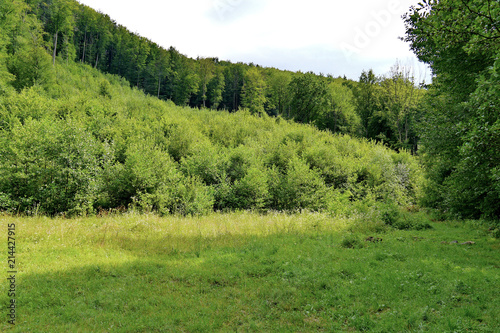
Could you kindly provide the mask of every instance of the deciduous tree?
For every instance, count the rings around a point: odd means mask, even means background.
[[[420,60],[429,64],[435,76],[433,84],[425,104],[426,107],[422,129],[422,155],[430,176],[430,181],[427,191],[427,204],[466,217],[500,217],[498,187],[498,149],[492,151],[487,147],[498,147],[498,94],[497,65],[493,68],[496,59],[500,59],[500,5],[499,1],[469,0],[453,1],[449,0],[433,1],[426,0],[411,8],[405,17],[406,35],[404,39],[410,43],[412,49]]]
[[[265,112],[264,107],[266,100],[266,92],[267,86],[261,73],[258,68],[252,67],[246,71],[244,78],[244,84],[242,90],[242,106],[249,109],[252,114],[262,114]]]

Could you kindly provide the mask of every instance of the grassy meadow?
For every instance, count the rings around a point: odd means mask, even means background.
[[[16,279],[16,326],[7,323],[5,306],[0,323],[0,330],[14,332],[263,332],[333,332],[340,331],[363,332],[498,332],[500,328],[499,241],[486,226],[475,222],[430,222],[431,227],[418,230],[399,230],[383,225],[360,223],[360,219],[333,217],[329,214],[304,212],[296,214],[236,212],[227,214],[215,213],[200,217],[161,217],[151,214],[121,214],[69,219],[41,217],[0,217],[5,233],[9,224],[16,224],[16,260],[18,273]],[[6,271],[0,285],[0,303],[8,305]],[[7,258],[7,244],[4,236],[4,251]]]

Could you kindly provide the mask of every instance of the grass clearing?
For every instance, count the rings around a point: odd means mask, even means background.
[[[276,213],[262,215],[245,212],[186,218],[131,214],[71,219],[0,217],[5,230],[10,223],[16,223],[17,296],[17,320],[15,326],[8,324],[5,315],[1,316],[0,329],[13,332],[182,332],[249,331],[306,332],[310,331],[431,332],[497,332],[500,328],[499,240],[491,237],[486,227],[460,222],[432,223],[432,230],[385,230],[377,228],[378,232],[358,228],[352,220],[334,219],[325,214],[305,213],[291,215]],[[7,282],[0,284],[0,304],[8,304]],[[353,239],[357,246],[344,246]],[[474,241],[473,245],[460,245],[467,241]]]

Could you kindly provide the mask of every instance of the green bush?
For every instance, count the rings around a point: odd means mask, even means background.
[[[400,230],[419,230],[432,228],[427,217],[423,214],[419,213],[411,213],[403,210],[399,207],[393,204],[379,204],[380,213],[380,217],[383,222],[387,225]]]
[[[364,243],[357,234],[349,233],[344,236],[343,237],[340,244],[342,248],[352,248],[357,249],[362,248],[364,247]]]
[[[10,132],[3,132],[0,140],[1,144],[0,175],[0,191],[11,197],[12,203],[22,211],[30,211],[35,206],[39,207],[40,212],[51,214],[65,212],[69,214],[86,214],[93,211],[93,205],[98,191],[97,180],[100,175],[100,144],[77,122],[73,121],[35,120],[28,118],[24,124],[16,123]]]
[[[260,209],[264,207],[268,199],[268,191],[267,176],[266,171],[253,167],[248,170],[246,175],[240,180],[235,181],[233,188],[234,198],[234,208],[245,209]]]
[[[173,207],[170,210],[171,213],[183,215],[203,215],[213,211],[214,203],[214,192],[212,188],[203,184],[195,177],[184,177],[177,185],[175,190]]]
[[[186,176],[196,176],[204,183],[210,186],[220,183],[228,163],[227,159],[227,155],[220,153],[218,149],[208,141],[202,141],[194,144],[189,155],[183,158],[182,159],[179,168]]]
[[[305,209],[318,210],[325,209],[327,204],[327,188],[317,171],[310,169],[308,165],[298,157],[293,157],[288,163],[287,169],[285,175],[275,171],[271,180],[271,187],[270,192],[273,197],[271,200],[277,205],[276,209],[291,210]]]

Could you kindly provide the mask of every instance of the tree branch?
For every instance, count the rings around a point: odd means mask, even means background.
[[[488,0],[488,9],[489,15],[486,15],[478,11],[476,11],[472,10],[465,0],[461,0],[462,3],[469,11],[470,12],[480,17],[483,17],[487,19],[491,22],[493,28],[498,31],[498,29],[495,25],[496,22],[493,20],[490,9],[490,0]]]

